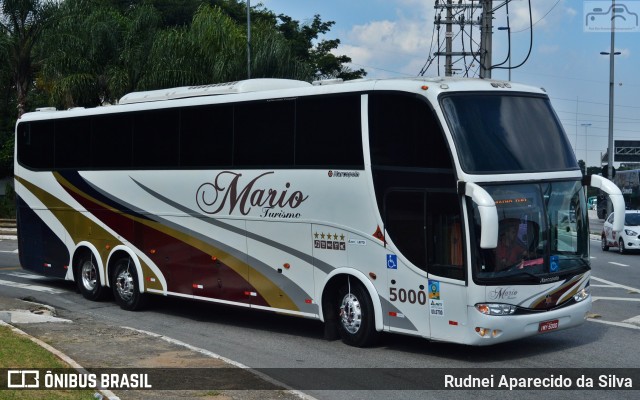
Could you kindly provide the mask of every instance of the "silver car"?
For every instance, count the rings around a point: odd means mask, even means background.
[[[612,231],[613,219],[613,213],[609,215],[603,225],[603,230],[601,236],[602,251],[607,251],[611,247],[617,247],[619,252],[622,254],[632,250],[640,250],[640,210],[625,210],[625,216],[624,227],[622,231],[618,233]]]

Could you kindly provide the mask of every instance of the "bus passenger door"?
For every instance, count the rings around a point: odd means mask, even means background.
[[[400,254],[395,254],[390,251],[387,252],[387,281],[389,285],[388,298],[390,302],[383,302],[383,314],[385,318],[385,324],[389,325],[391,331],[415,334],[428,337],[430,330],[428,313],[427,294],[428,281],[426,270],[427,261],[426,244],[426,191],[419,189],[411,189],[405,190],[400,189],[387,192],[384,200],[385,218],[385,229],[391,241]],[[402,259],[409,261],[413,266],[406,265]]]
[[[426,215],[427,255],[427,268],[429,275],[428,300],[429,304],[428,308],[432,338],[450,341],[462,341],[467,331],[465,327],[467,323],[467,291],[464,256],[464,239],[463,220],[460,205],[460,200],[457,194],[445,192],[432,192],[427,195]]]
[[[466,322],[466,288],[464,268],[464,243],[459,199],[456,193],[443,189],[406,189],[389,191],[385,197],[385,228],[395,247],[413,266],[406,266],[398,262],[400,258],[388,253],[387,277],[390,285],[389,292],[389,310],[384,310],[392,330],[409,333],[416,329],[421,335],[448,340],[453,336],[464,334],[463,326]]]
[[[319,307],[313,303],[314,295],[314,277],[312,251],[311,224],[268,221],[247,221],[247,238],[249,273],[249,282],[256,292],[251,295],[251,307],[271,309],[279,309],[317,315]]]

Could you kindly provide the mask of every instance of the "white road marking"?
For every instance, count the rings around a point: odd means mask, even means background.
[[[588,318],[589,321],[615,326],[638,330],[640,327],[640,316],[637,316],[630,319],[620,322],[607,321],[596,318]],[[600,278],[592,276],[591,279],[606,284],[604,285],[590,285],[596,287],[610,287],[624,289],[634,292],[640,293],[640,289],[635,288],[628,286],[619,284]],[[622,297],[608,297],[592,296],[592,301],[594,302],[598,300],[627,301],[640,302],[640,298]]]
[[[633,329],[637,329],[640,330],[640,326],[638,326],[622,322],[616,322],[600,320],[600,319],[589,318],[588,320],[594,322],[605,324],[622,327]]]
[[[603,283],[607,284],[611,286],[621,288],[640,293],[640,289],[631,287],[629,286],[619,284],[600,278],[594,277],[596,276],[591,276],[591,279]]]
[[[28,279],[39,280],[46,279],[50,279],[42,275],[38,275],[22,272],[8,272],[4,274],[7,275]]]
[[[0,250],[0,253],[12,253],[16,254],[18,253],[18,249],[16,249],[11,251],[7,250]]]
[[[153,332],[147,331],[125,326],[122,326],[122,328],[145,334],[188,349],[209,357],[221,360],[229,364],[239,368],[246,369],[250,372],[271,383],[287,388],[289,392],[305,400],[316,400],[315,398],[307,394],[291,388],[287,385],[261,372],[254,370],[243,364],[202,348],[197,347],[173,338],[158,334]]]
[[[640,315],[638,316],[636,316],[623,321],[621,322],[635,324],[640,325]]]
[[[27,284],[15,282],[10,281],[0,280],[0,285],[24,289],[37,291],[52,294],[59,294],[67,292],[66,290],[61,290],[43,286]]]
[[[640,298],[634,298],[614,297],[598,297],[592,296],[592,301],[601,300],[606,300],[623,301],[640,302]]]
[[[629,265],[615,262],[609,262],[607,263],[611,264],[624,267],[629,267]]]

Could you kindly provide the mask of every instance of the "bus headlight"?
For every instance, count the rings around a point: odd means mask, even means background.
[[[574,300],[577,302],[580,302],[584,300],[589,297],[590,292],[590,288],[589,287],[585,287],[577,292],[574,296]]]
[[[486,315],[510,315],[515,313],[517,307],[513,305],[493,303],[488,303],[484,304],[476,304],[475,306],[478,311]]]

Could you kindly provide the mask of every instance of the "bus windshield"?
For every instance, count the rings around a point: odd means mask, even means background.
[[[578,168],[573,152],[565,134],[547,98],[542,96],[506,93],[453,93],[441,98],[442,107],[455,142],[458,156],[463,170],[469,173],[496,173],[535,172],[569,170]]]
[[[498,211],[499,227],[498,246],[494,249],[481,249],[477,244],[474,276],[479,280],[485,282],[519,282],[539,283],[553,276],[580,273],[589,269],[589,244],[586,203],[580,181],[563,182],[489,185],[483,186],[494,199]],[[480,230],[480,217],[476,206],[474,207],[473,218],[476,235]]]

